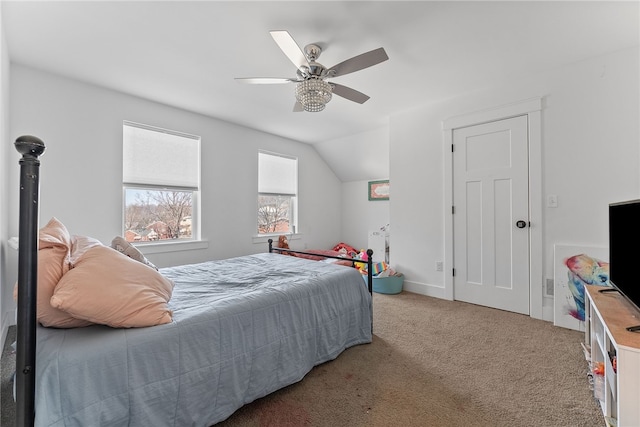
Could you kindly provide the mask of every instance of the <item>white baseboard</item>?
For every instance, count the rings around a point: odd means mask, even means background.
[[[432,297],[443,299],[448,299],[445,295],[445,291],[444,287],[421,283],[408,281],[405,280],[403,286],[403,290]],[[551,305],[549,305],[548,301],[543,305],[542,320],[552,322],[554,318],[553,306],[553,302],[551,299]],[[546,301],[549,298],[545,298]]]
[[[553,300],[548,298],[544,298],[542,310],[542,320],[553,322],[554,320],[554,311]],[[549,304],[545,304],[549,299],[552,302]]]
[[[8,331],[8,325],[7,325],[3,322],[2,324],[1,339],[0,341],[2,345],[0,348],[4,349],[6,339]]]
[[[9,327],[16,324],[15,319],[16,319],[15,314],[15,310],[9,310],[5,315],[1,322],[1,327],[2,325],[1,331],[0,342],[2,343],[2,347],[0,347],[0,352],[4,347],[5,343],[8,332]]]
[[[405,280],[403,284],[403,289],[407,291],[428,296],[443,299],[449,299],[445,297],[445,291],[444,287],[437,286],[433,285],[409,281]]]

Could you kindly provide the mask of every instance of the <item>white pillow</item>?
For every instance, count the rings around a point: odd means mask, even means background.
[[[135,247],[128,242],[121,236],[115,236],[111,243],[111,248],[115,249],[120,252],[127,256],[152,268],[158,271],[158,268],[152,263]]]

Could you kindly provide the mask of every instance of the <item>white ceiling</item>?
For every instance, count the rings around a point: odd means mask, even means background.
[[[583,1],[528,2],[344,1],[249,2],[195,1],[110,1],[35,2],[2,0],[2,15],[11,61],[30,66],[308,143],[317,143],[387,126],[388,118],[398,111],[434,102],[494,84],[506,78],[532,72],[542,71],[639,44],[638,1]],[[320,44],[324,50],[318,61],[328,67],[375,48],[384,47],[390,59],[383,63],[334,80],[369,95],[372,99],[361,105],[336,96],[321,113],[293,113],[294,85],[245,85],[235,82],[234,77],[295,77],[295,68],[275,43],[268,31],[287,29],[301,47],[310,43]]]

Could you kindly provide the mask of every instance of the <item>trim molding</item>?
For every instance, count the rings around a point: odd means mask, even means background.
[[[442,125],[443,135],[444,193],[444,242],[445,248],[444,255],[445,275],[444,298],[454,300],[453,276],[452,272],[453,258],[453,221],[451,210],[453,203],[453,156],[451,150],[453,139],[453,130],[456,129],[524,115],[528,117],[529,159],[529,220],[531,224],[529,228],[530,269],[529,278],[530,293],[529,297],[530,307],[530,316],[537,319],[543,319],[543,262],[544,258],[543,231],[544,227],[542,214],[543,210],[542,189],[542,123],[541,118],[542,96],[476,112],[459,115],[443,120]]]
[[[526,100],[475,112],[454,116],[442,121],[442,130],[449,130],[476,125],[493,121],[505,119],[530,113],[542,110],[542,98],[532,98]]]
[[[1,344],[2,342],[2,347],[0,347],[0,352],[2,348],[3,350],[5,345],[9,327],[15,325],[15,320],[16,316],[15,315],[16,311],[12,309],[7,311],[7,312],[2,320],[2,325],[0,339]]]

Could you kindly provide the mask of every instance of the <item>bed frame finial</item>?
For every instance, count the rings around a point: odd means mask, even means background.
[[[35,421],[35,373],[36,351],[36,333],[37,319],[36,315],[37,293],[38,235],[38,222],[39,170],[40,162],[37,157],[45,152],[45,146],[42,140],[33,136],[19,136],[15,142],[15,148],[22,156],[19,162],[20,166],[20,191],[19,238],[17,324],[16,361],[16,427],[33,426]]]
[[[36,158],[43,154],[45,150],[45,146],[42,140],[34,136],[29,135],[25,135],[17,138],[14,144],[18,152],[24,156],[32,157]]]

